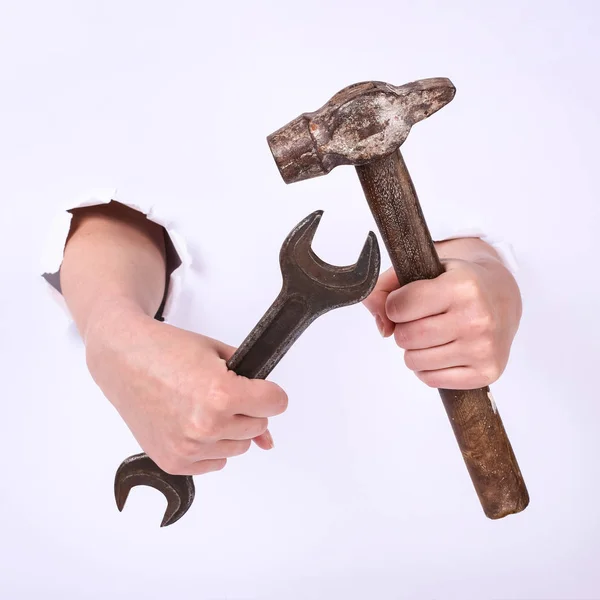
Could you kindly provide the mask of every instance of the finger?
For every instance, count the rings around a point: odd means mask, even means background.
[[[386,316],[384,310],[383,314],[379,314],[375,315],[375,319],[376,325],[382,337],[386,338],[392,335],[394,331],[394,323]]]
[[[231,400],[230,408],[231,414],[236,414],[261,418],[270,417],[282,414],[288,407],[288,396],[281,387],[270,381],[251,379],[236,375],[231,372],[232,376],[229,392]]]
[[[396,324],[394,330],[394,336],[397,345],[406,350],[413,350],[431,348],[444,345],[453,342],[459,338],[459,326],[456,319],[449,313],[446,314],[429,317],[406,323]]]
[[[217,442],[209,444],[201,444],[198,449],[197,453],[190,458],[194,463],[207,460],[229,458],[241,455],[249,450],[251,443],[251,439],[239,440],[224,439]]]
[[[210,338],[214,346],[214,349],[220,358],[226,361],[232,357],[236,350],[236,348],[220,341],[215,339]]]
[[[405,323],[432,316],[442,314],[448,310],[452,304],[453,297],[452,293],[453,289],[451,283],[445,278],[439,277],[435,279],[414,281],[390,293],[387,298],[385,308],[388,318],[395,323]]]
[[[390,292],[399,288],[399,285],[397,277],[393,268],[390,268],[380,275],[372,292],[363,302],[369,311],[373,314],[381,313],[384,309],[385,299]]]
[[[371,313],[375,317],[377,326],[382,336],[389,337],[393,332],[394,325],[387,316],[385,309],[385,304],[388,296],[391,291],[398,289],[399,285],[398,280],[393,268],[391,268],[381,274],[374,289],[371,293],[363,302],[365,306]]]
[[[264,434],[268,428],[268,418],[257,418],[240,415],[234,415],[228,419],[221,431],[221,435],[222,439],[235,440],[252,440]]]
[[[219,459],[201,460],[191,464],[184,468],[179,470],[177,474],[184,475],[201,475],[209,472],[213,472],[221,470],[226,466],[227,460],[226,458]]]
[[[453,368],[431,371],[422,371],[416,372],[417,377],[429,386],[435,388],[463,390],[475,389],[485,387],[488,383],[483,376],[474,369],[469,367],[451,367]]]
[[[274,448],[274,442],[272,436],[268,430],[262,434],[256,437],[252,440],[257,446],[264,450],[268,450]]]
[[[409,350],[405,352],[404,358],[406,366],[413,371],[433,371],[457,367],[461,367],[468,366],[464,356],[463,356],[458,343],[454,342],[446,345],[431,348],[416,350]]]

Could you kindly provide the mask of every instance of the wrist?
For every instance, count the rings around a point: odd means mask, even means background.
[[[153,317],[146,312],[140,303],[127,297],[115,296],[99,297],[91,308],[81,334],[86,347],[93,345],[102,345],[122,332],[129,332],[134,328],[145,326],[154,322]]]

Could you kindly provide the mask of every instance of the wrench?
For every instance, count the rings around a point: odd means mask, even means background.
[[[376,235],[370,231],[359,258],[354,265],[339,267],[324,262],[312,251],[311,244],[323,212],[315,211],[299,223],[286,238],[280,250],[280,263],[283,280],[282,288],[276,300],[227,363],[228,368],[237,374],[248,378],[265,379],[303,331],[319,316],[333,309],[358,303],[366,298],[374,287],[378,277],[380,265],[380,255]],[[114,488],[117,507],[121,512],[131,489],[139,485],[151,486],[163,493],[168,501],[161,527],[175,523],[187,512],[194,500],[195,489],[192,477],[167,474],[143,452],[130,457],[121,464],[116,473]]]

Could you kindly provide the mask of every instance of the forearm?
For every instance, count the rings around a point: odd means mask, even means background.
[[[60,275],[62,292],[68,307],[82,337],[86,339],[90,325],[109,311],[116,309],[134,310],[152,317],[156,314],[165,293],[166,267],[164,232],[162,227],[146,219],[144,215],[120,204],[113,202],[109,204],[74,210],[71,231],[65,249]]]

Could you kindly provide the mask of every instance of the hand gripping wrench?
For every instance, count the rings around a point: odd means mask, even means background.
[[[266,378],[303,331],[319,316],[333,309],[358,303],[366,298],[374,287],[378,277],[380,265],[380,255],[376,236],[370,232],[359,257],[355,265],[339,267],[324,262],[312,251],[311,243],[322,215],[322,211],[316,211],[299,223],[287,237],[280,250],[280,263],[283,279],[282,288],[276,300],[227,363],[229,369],[242,376],[259,379]],[[139,485],[151,486],[163,493],[167,500],[167,507],[161,526],[166,526],[176,522],[188,511],[194,499],[195,489],[192,477],[165,473],[143,452],[128,458],[120,465],[115,477],[115,497],[118,509],[122,510],[131,489]]]

